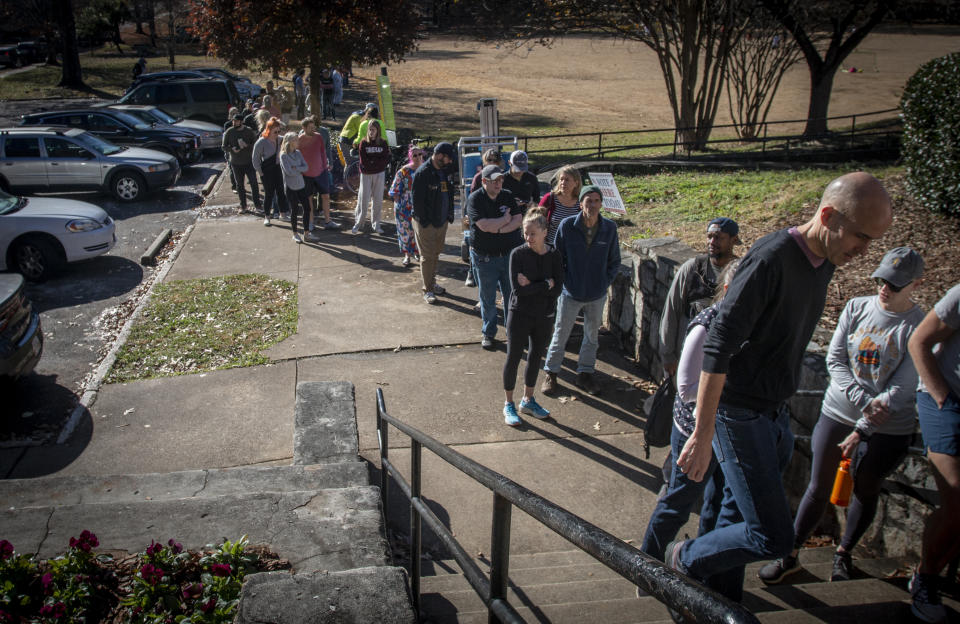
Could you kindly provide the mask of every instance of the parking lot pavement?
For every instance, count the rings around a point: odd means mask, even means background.
[[[110,347],[122,321],[136,305],[156,269],[139,265],[140,256],[164,229],[169,228],[176,233],[182,232],[197,219],[196,209],[201,203],[200,188],[223,168],[222,157],[218,154],[185,169],[178,186],[149,195],[144,201],[126,204],[100,193],[74,193],[55,196],[90,202],[103,208],[116,222],[117,244],[110,253],[93,259],[68,265],[55,277],[44,283],[27,285],[26,293],[40,313],[45,340],[43,355],[34,373],[20,380],[6,391],[0,407],[0,455],[15,452],[18,447],[53,443],[78,401],[78,394],[84,382]]]

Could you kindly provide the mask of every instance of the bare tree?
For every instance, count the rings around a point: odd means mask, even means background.
[[[54,6],[59,27],[59,32],[62,45],[62,66],[61,79],[57,86],[79,89],[85,89],[80,65],[73,5],[72,0],[55,0]]]
[[[767,117],[775,95],[785,72],[802,58],[802,53],[791,38],[772,24],[756,24],[733,48],[729,57],[726,88],[731,117],[740,138],[745,139],[755,138]]]

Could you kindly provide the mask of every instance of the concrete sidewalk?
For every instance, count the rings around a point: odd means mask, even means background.
[[[352,213],[337,212],[342,231],[318,231],[319,243],[295,245],[287,223],[275,221],[269,228],[251,214],[198,222],[167,277],[167,281],[240,273],[262,273],[296,282],[299,288],[299,331],[268,351],[272,365],[103,386],[88,415],[66,447],[24,449],[11,477],[121,474],[291,463],[295,389],[298,381],[349,381],[355,384],[361,455],[369,461],[374,478],[379,466],[375,426],[375,390],[383,388],[390,413],[620,537],[638,544],[653,506],[665,449],[654,449],[649,460],[643,460],[640,405],[646,394],[634,386],[634,365],[619,354],[611,337],[602,335],[598,367],[604,390],[601,397],[584,396],[573,388],[576,353],[570,351],[560,378],[564,390],[559,397],[542,399],[553,417],[541,422],[526,416],[524,425],[514,429],[503,424],[501,370],[506,356],[503,342],[492,353],[480,349],[480,315],[473,309],[477,289],[463,286],[467,266],[459,260],[460,225],[451,226],[438,280],[448,291],[434,307],[422,302],[418,267],[402,268],[392,218],[383,220],[387,235],[351,234]],[[471,553],[489,549],[490,494],[455,470],[425,452],[424,493]],[[520,553],[570,549],[559,538],[522,514],[514,514],[513,551]],[[409,440],[394,430],[389,441],[397,465],[407,467]],[[407,520],[398,492],[391,498],[391,528],[406,533]],[[228,206],[237,199],[221,179],[207,203]],[[693,534],[694,522],[684,529]]]

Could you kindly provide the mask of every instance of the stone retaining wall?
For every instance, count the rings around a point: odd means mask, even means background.
[[[636,240],[624,254],[620,272],[611,286],[603,324],[617,338],[622,349],[636,360],[638,367],[652,379],[661,379],[663,368],[660,360],[658,328],[667,293],[677,267],[698,253],[674,237]],[[893,482],[881,498],[875,521],[859,544],[876,556],[899,557],[918,560],[924,520],[931,510],[929,503],[936,500],[936,488],[925,458],[912,453],[888,480]],[[797,505],[807,485],[810,472],[810,435],[819,415],[821,393],[829,381],[825,363],[825,353],[831,333],[818,328],[805,359],[799,394],[789,401],[792,414],[792,427],[797,439],[794,456],[784,480],[793,510]],[[845,512],[830,507],[820,527],[823,532],[839,538],[841,526],[837,519]]]

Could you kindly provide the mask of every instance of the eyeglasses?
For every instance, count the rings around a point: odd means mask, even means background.
[[[902,286],[896,286],[888,281],[881,278],[873,278],[878,288],[882,288],[885,284],[893,293],[898,293],[904,289],[909,284]]]
[[[424,152],[415,152],[411,155],[416,158],[424,158],[426,157],[426,153]]]

